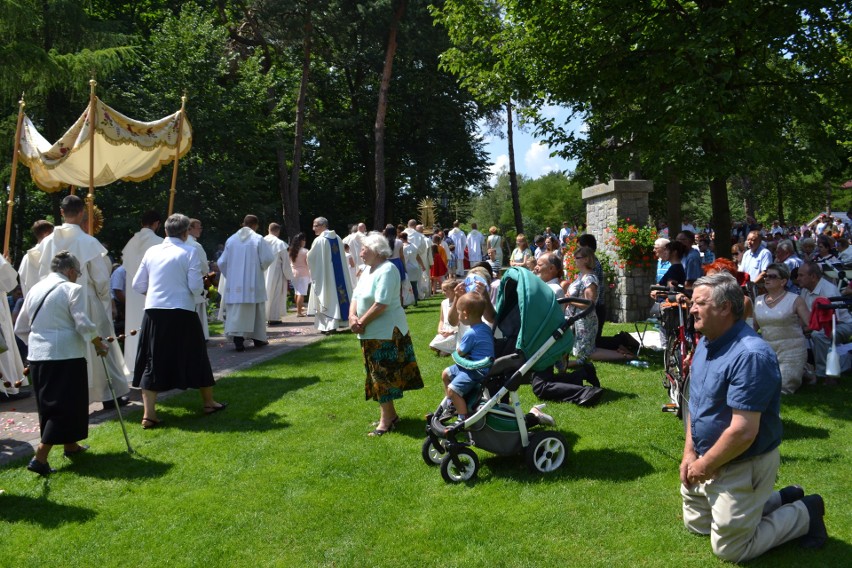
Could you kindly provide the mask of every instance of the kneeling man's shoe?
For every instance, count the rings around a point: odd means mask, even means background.
[[[799,539],[800,546],[804,548],[815,549],[822,548],[827,541],[828,537],[824,521],[824,517],[825,511],[823,498],[817,494],[804,496],[801,500],[808,509],[809,517],[809,532]]]
[[[802,487],[798,485],[793,485],[782,488],[779,492],[782,505],[789,504],[803,499],[805,495]]]

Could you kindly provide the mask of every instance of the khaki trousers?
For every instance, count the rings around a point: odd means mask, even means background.
[[[774,547],[806,534],[809,527],[809,515],[804,503],[797,502],[781,506],[780,494],[773,491],[780,460],[778,448],[769,452],[741,462],[727,464],[721,468],[713,479],[688,488],[681,484],[684,524],[689,531],[704,535],[710,535],[713,553],[722,559],[734,562],[742,562],[756,557]]]

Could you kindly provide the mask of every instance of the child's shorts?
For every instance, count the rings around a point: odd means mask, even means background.
[[[484,373],[482,370],[475,371],[471,371],[458,367],[458,365],[453,365],[448,368],[449,375],[453,378],[447,387],[462,397],[466,396],[482,382],[487,374],[487,368]]]

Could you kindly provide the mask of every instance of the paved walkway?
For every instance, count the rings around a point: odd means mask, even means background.
[[[324,337],[313,327],[313,318],[297,318],[294,312],[280,324],[268,327],[269,346],[254,348],[251,341],[246,341],[246,350],[240,353],[236,352],[232,343],[221,337],[212,337],[208,343],[208,353],[215,378],[217,379],[317,341]],[[0,403],[0,465],[22,456],[31,456],[39,440],[39,425],[34,396],[22,400]],[[101,403],[92,403],[90,407],[90,426],[117,418],[115,410],[105,410]],[[125,407],[124,416],[129,410],[142,409],[141,390],[131,388],[129,405]],[[160,394],[160,399],[177,394],[179,389]]]

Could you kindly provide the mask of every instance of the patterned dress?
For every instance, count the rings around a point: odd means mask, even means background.
[[[754,317],[760,327],[762,337],[772,348],[777,356],[782,378],[782,392],[786,394],[792,394],[801,386],[804,367],[807,357],[807,345],[798,316],[794,307],[795,301],[799,296],[788,292],[775,307],[769,307],[765,300],[765,295],[759,296],[755,302]]]
[[[573,326],[574,339],[573,354],[579,363],[584,363],[595,348],[595,341],[598,325],[597,315],[592,311],[585,317],[575,322]],[[598,280],[594,274],[581,274],[568,286],[567,297],[583,298],[586,289],[593,285],[598,285]],[[569,315],[573,315],[583,310],[569,304],[567,311]]]

